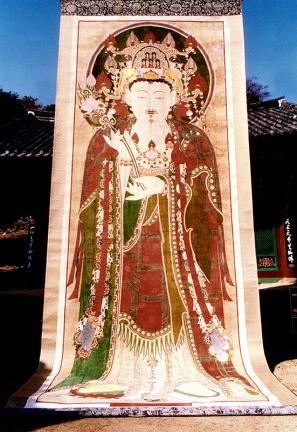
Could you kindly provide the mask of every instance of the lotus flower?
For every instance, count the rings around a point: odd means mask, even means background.
[[[92,112],[97,111],[99,110],[100,106],[99,102],[91,96],[90,96],[87,98],[82,100],[80,106],[81,110],[87,114],[92,114]]]

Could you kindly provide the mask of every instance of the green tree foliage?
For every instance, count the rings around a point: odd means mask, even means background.
[[[248,105],[252,103],[257,103],[265,101],[267,99],[271,96],[269,91],[268,90],[267,91],[268,87],[267,85],[263,85],[259,83],[257,77],[253,76],[253,77],[247,79],[246,85],[247,97],[247,101]]]
[[[3,91],[3,89],[0,89],[0,121],[3,122],[9,121],[21,117],[26,114],[25,108],[18,94],[10,91],[8,92]]]
[[[35,110],[40,110],[42,109],[42,105],[39,103],[38,99],[31,96],[25,96],[21,99],[22,103],[22,104],[26,111]]]
[[[54,112],[55,112],[55,104],[49,104],[43,107],[43,111]]]
[[[3,123],[25,116],[29,111],[44,111],[55,112],[55,105],[51,104],[44,106],[38,101],[38,99],[31,96],[25,96],[21,98],[16,92],[7,92],[0,88],[0,122]]]

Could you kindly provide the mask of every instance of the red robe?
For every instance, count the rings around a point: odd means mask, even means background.
[[[73,369],[71,384],[106,376],[111,366],[115,338],[119,335],[135,353],[151,356],[175,349],[186,337],[196,366],[217,380],[230,377],[243,379],[234,368],[229,355],[220,356],[228,351],[224,330],[224,300],[230,300],[226,290],[226,281],[232,284],[226,260],[217,167],[212,145],[203,131],[187,123],[174,121],[169,123],[175,140],[168,173],[160,175],[167,184],[167,193],[155,195],[142,202],[131,204],[129,209],[123,209],[120,198],[119,175],[117,164],[117,152],[106,144],[104,136],[109,131],[98,131],[91,140],[86,158],[75,257],[69,279],[69,284],[76,278],[75,287],[69,299],[80,297],[80,319],[75,337],[77,355]],[[123,214],[130,219],[133,227],[128,243],[134,235],[137,239],[125,252],[124,237],[121,233]],[[131,129],[131,125],[125,124],[126,129]]]

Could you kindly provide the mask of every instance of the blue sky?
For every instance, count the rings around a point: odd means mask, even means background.
[[[42,104],[54,103],[55,99],[55,88],[58,46],[59,22],[59,0],[0,0],[0,86],[3,90],[16,92],[21,96],[28,95],[38,98]],[[247,76],[257,76],[260,83],[268,86],[272,97],[285,96],[288,101],[297,103],[297,0],[243,0],[243,8],[246,56],[246,64]]]

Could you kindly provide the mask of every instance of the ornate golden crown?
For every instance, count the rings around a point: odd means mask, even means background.
[[[110,43],[107,47],[109,55],[104,65],[105,70],[112,76],[114,84],[114,96],[122,95],[127,83],[131,83],[139,79],[154,80],[159,79],[163,79],[170,84],[177,92],[181,100],[187,102],[196,98],[201,92],[198,87],[193,92],[189,92],[188,85],[191,78],[197,71],[198,67],[193,58],[189,54],[195,50],[191,44],[183,51],[180,51],[175,48],[175,40],[169,31],[162,42],[155,41],[154,34],[149,32],[146,36],[146,41],[140,41],[132,30],[126,42],[126,48],[119,51]],[[185,58],[186,61],[182,62],[180,58]]]
[[[194,78],[198,70],[198,66],[191,53],[195,54],[197,47],[193,38],[188,37],[188,42],[182,51],[178,50],[173,35],[169,31],[161,42],[157,40],[152,32],[147,33],[143,41],[140,41],[132,30],[126,41],[126,47],[121,50],[117,49],[114,37],[108,38],[105,44],[105,50],[107,57],[104,63],[104,70],[96,79],[92,74],[87,77],[86,84],[79,88],[81,102],[80,107],[90,122],[99,126],[105,117],[104,124],[108,118],[113,121],[112,116],[114,110],[108,110],[111,101],[120,100],[130,84],[140,79],[149,80],[165,80],[177,93],[178,102],[184,102],[189,108],[191,103],[196,105],[195,113],[197,116],[197,101],[199,100],[199,109],[203,107],[204,92]],[[188,108],[189,118],[195,114]]]

